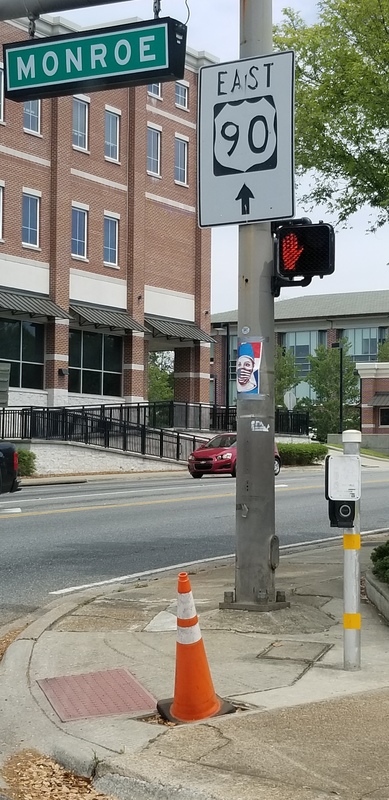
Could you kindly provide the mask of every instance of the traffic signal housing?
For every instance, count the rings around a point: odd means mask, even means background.
[[[333,273],[335,266],[335,240],[333,227],[327,223],[309,224],[295,224],[291,223],[277,227],[275,232],[276,240],[276,265],[277,273],[281,278],[293,281],[294,277],[303,278],[310,278],[314,276],[322,277]]]

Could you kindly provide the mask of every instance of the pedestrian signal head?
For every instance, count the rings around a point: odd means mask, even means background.
[[[276,229],[277,274],[283,278],[306,277],[331,275],[334,271],[334,231],[331,225],[324,223],[317,224],[282,225]]]

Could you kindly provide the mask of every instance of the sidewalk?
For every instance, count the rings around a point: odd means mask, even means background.
[[[286,590],[291,608],[267,614],[219,610],[218,603],[234,583],[233,565],[222,561],[197,566],[191,573],[192,588],[216,692],[241,707],[236,714],[172,728],[152,721],[156,701],[172,695],[174,683],[177,573],[172,571],[135,583],[74,594],[61,604],[55,603],[10,646],[0,667],[0,751],[2,761],[13,751],[32,747],[82,774],[93,774],[97,790],[127,800],[317,800],[338,797],[342,800],[389,800],[389,761],[386,754],[389,725],[389,629],[371,604],[362,601],[362,669],[357,672],[343,672],[342,585],[343,550],[340,543],[297,550],[283,556],[277,574],[277,588]],[[389,534],[364,537],[361,552],[362,571],[368,566],[371,549]],[[122,669],[127,670],[140,683],[121,691]],[[66,679],[88,673],[88,685]],[[93,707],[87,707],[87,688],[93,692]],[[37,682],[58,677],[54,684]]]

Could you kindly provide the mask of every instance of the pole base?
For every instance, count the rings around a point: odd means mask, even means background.
[[[261,612],[267,612],[290,608],[290,603],[287,601],[267,601],[263,602],[254,603],[244,602],[219,602],[219,609],[227,609],[240,611]]]
[[[173,703],[174,698],[157,701],[157,709],[162,718],[165,720],[179,724],[187,724],[193,722],[198,722],[219,716],[236,712],[236,707],[232,705],[232,704],[216,695],[217,699],[220,700],[220,708],[210,717],[198,717],[195,719],[189,719],[185,720],[179,719],[173,716],[170,711]]]

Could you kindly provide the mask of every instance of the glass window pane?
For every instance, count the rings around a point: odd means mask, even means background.
[[[24,105],[23,114],[23,126],[25,130],[31,131],[36,133],[40,133],[40,101],[36,99],[37,100],[31,100],[25,101]]]
[[[103,258],[106,263],[117,265],[118,261],[117,244],[117,240],[118,220],[112,217],[104,216],[104,253]]]
[[[75,367],[81,367],[81,331],[71,330],[69,332],[69,365]]]
[[[103,380],[103,394],[111,396],[121,396],[121,374],[109,373],[104,373]]]
[[[4,71],[2,66],[0,69],[0,121],[4,121]]]
[[[160,131],[153,128],[147,127],[147,171],[151,172],[158,175],[160,174]]]
[[[148,85],[148,93],[158,97],[162,96],[161,95],[161,84],[159,83],[153,83]]]
[[[389,426],[389,408],[382,408],[384,409],[380,409],[380,425],[385,426]]]
[[[353,355],[361,355],[362,353],[362,329],[356,329],[354,332],[354,351]]]
[[[69,392],[80,393],[81,391],[81,370],[73,369],[69,369],[69,373],[68,390]]]
[[[114,160],[118,160],[119,156],[119,115],[109,111],[105,111],[105,156]]]
[[[187,183],[187,142],[183,140],[176,137],[175,140],[175,157],[174,178],[175,180],[185,184]]]
[[[87,149],[87,131],[88,109],[88,103],[73,97],[73,122],[72,139],[73,145],[85,150]]]
[[[43,389],[43,375],[44,369],[43,365],[33,364],[22,364],[22,387],[26,388]]]
[[[188,108],[188,87],[178,83],[176,83],[175,88],[175,104],[183,108]]]
[[[38,246],[38,212],[39,198],[36,196],[23,193],[22,206],[22,243],[27,244]]]
[[[122,338],[117,336],[112,336],[106,335],[104,338],[104,370],[121,373],[122,371]]]
[[[102,334],[87,332],[83,332],[83,368],[89,369],[102,370]]]
[[[20,322],[1,319],[0,322],[0,348],[1,360],[20,360],[20,334],[21,324]]]
[[[101,383],[102,373],[100,372],[95,372],[84,370],[82,373],[82,392],[88,394],[94,394],[101,395],[102,391]]]
[[[29,362],[37,362],[43,364],[44,360],[44,326],[41,324],[26,322],[22,322],[22,360]]]
[[[72,254],[80,257],[86,258],[86,236],[87,214],[85,210],[73,207],[72,210],[72,228],[71,251]]]
[[[9,385],[13,387],[20,387],[20,362],[11,362],[10,380],[10,384]]]

